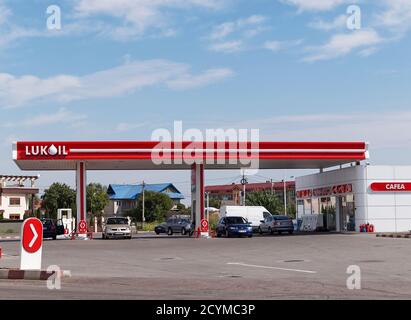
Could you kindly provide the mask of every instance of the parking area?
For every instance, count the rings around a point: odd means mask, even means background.
[[[71,278],[63,278],[61,290],[48,290],[45,282],[0,280],[0,299],[67,299],[108,299],[280,299],[284,298],[313,299],[340,299],[411,298],[411,239],[378,238],[374,235],[360,234],[317,234],[311,235],[256,236],[250,239],[246,238],[193,239],[177,236],[141,235],[130,240],[104,240],[100,239],[71,241],[67,240],[45,241],[43,248],[43,267],[58,265],[61,269],[71,271]],[[18,267],[19,241],[0,241],[4,256],[0,260],[0,267]],[[349,265],[359,266],[361,270],[361,290],[348,290],[346,283],[349,276],[346,272]]]

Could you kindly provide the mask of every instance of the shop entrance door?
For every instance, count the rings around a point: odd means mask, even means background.
[[[354,195],[352,194],[346,194],[348,195],[338,197],[338,205],[340,221],[340,230],[343,232],[355,231],[355,206]]]

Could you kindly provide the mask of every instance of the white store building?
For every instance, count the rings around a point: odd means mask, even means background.
[[[305,215],[318,215],[318,226],[328,231],[359,231],[360,225],[369,223],[375,226],[375,232],[405,232],[411,230],[411,166],[374,166],[358,164],[354,166],[295,178],[296,180],[297,217],[301,219]]]

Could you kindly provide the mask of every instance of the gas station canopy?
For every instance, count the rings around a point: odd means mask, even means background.
[[[364,142],[195,142],[126,141],[56,141],[34,142],[13,142],[13,159],[20,169],[33,171],[50,170],[76,170],[76,164],[81,161],[87,163],[87,170],[190,170],[192,162],[204,164],[204,169],[231,169],[248,167],[247,162],[258,162],[258,169],[321,169],[364,160],[368,159],[368,144]]]

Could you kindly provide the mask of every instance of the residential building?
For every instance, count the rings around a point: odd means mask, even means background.
[[[26,176],[4,175],[0,175],[0,218],[14,220],[19,220],[23,219],[25,214],[30,214],[35,202],[35,195],[39,193],[39,189],[35,187],[35,182],[40,176]]]
[[[209,195],[209,199],[217,200],[221,201],[221,205],[241,205],[242,201],[243,185],[232,183],[234,184],[222,185],[213,185],[205,187],[205,192]],[[282,200],[284,197],[284,182],[273,182],[269,181],[261,183],[248,183],[245,185],[246,193],[262,191],[268,191],[279,196]],[[285,185],[287,192],[287,200],[291,202],[288,203],[294,203],[295,195],[295,181],[287,181]]]
[[[126,215],[128,211],[136,207],[137,202],[143,191],[143,184],[110,184],[107,191],[110,200],[104,211],[104,215],[108,216],[115,215],[120,215],[118,216]],[[173,201],[175,206],[172,208],[175,209],[176,207],[184,197],[182,193],[171,183],[164,183],[160,184],[144,184],[144,191],[160,192],[169,196]]]

